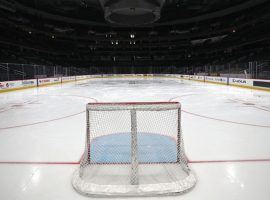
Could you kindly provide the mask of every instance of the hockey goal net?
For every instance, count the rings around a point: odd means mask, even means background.
[[[148,102],[146,103],[88,103],[86,111],[86,140],[85,151],[81,160],[79,169],[75,171],[72,181],[74,188],[79,192],[86,195],[119,196],[147,196],[165,194],[182,193],[192,188],[196,182],[196,178],[190,169],[185,155],[181,129],[181,107],[179,102]]]

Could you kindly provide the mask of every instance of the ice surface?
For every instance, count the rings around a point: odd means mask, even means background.
[[[18,200],[23,199],[37,200],[58,199],[74,200],[87,198],[76,193],[71,185],[71,177],[84,150],[85,130],[85,103],[96,101],[103,102],[130,101],[180,101],[182,105],[182,122],[186,152],[191,164],[192,169],[196,172],[198,179],[198,184],[191,192],[179,197],[160,197],[162,199],[202,200],[200,199],[215,200],[240,199],[251,200],[255,199],[266,200],[270,199],[270,142],[270,93],[261,91],[182,80],[164,79],[147,80],[143,79],[107,79],[103,80],[80,81],[76,83],[72,83],[0,94],[0,199]],[[32,162],[41,162],[36,165]]]

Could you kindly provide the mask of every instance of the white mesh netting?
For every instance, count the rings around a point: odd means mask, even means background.
[[[192,188],[195,184],[196,180],[188,165],[187,160],[185,156],[181,130],[181,109],[179,102],[157,102],[155,103],[92,103],[87,105],[87,128],[85,152],[80,163],[80,167],[74,174],[72,181],[74,188],[79,192],[86,195],[119,196],[148,196],[162,194],[182,193]]]

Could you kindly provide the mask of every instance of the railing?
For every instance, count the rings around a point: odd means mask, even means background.
[[[50,77],[69,76],[80,75],[89,74],[93,74],[92,71],[94,71],[94,75],[95,74],[99,72],[97,68],[93,67],[83,68],[77,68],[72,66],[68,67],[56,66],[38,65],[32,64],[27,64],[7,63],[0,63],[0,81],[22,80],[27,79],[31,79],[39,77]]]
[[[196,66],[192,65],[182,66],[169,65],[151,66],[153,65],[145,66],[134,66],[133,68],[129,67],[121,66],[94,66],[84,67],[62,66],[52,65],[54,66],[42,65],[28,64],[6,63],[0,63],[0,81],[20,80],[29,79],[40,77],[49,77],[72,76],[88,74],[128,74],[132,73],[139,74],[148,74],[146,73],[155,74],[187,74],[192,75],[197,74],[213,76],[220,76],[222,75],[227,77],[242,78],[270,79],[270,61],[264,61],[254,61],[238,63],[229,63],[221,65],[200,65]]]

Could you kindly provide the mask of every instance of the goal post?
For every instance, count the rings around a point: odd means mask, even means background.
[[[73,187],[80,193],[85,195],[104,196],[145,196],[179,194],[187,191],[194,187],[196,183],[196,179],[194,174],[189,167],[185,154],[181,125],[181,106],[179,102],[120,102],[116,103],[89,103],[86,107],[86,135],[85,150],[78,169],[74,173],[72,180]]]
[[[137,185],[138,183],[138,153],[137,136],[137,126],[136,111],[137,110],[133,109],[130,111],[131,117],[131,179],[130,183],[133,185]]]

